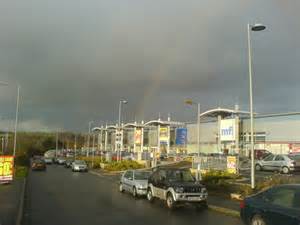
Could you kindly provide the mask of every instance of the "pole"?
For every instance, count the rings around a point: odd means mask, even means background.
[[[120,100],[119,103],[119,108],[118,123],[118,129],[116,130],[120,131],[121,121],[121,116],[122,100]],[[119,161],[120,148],[119,143],[118,144],[117,142],[116,148],[117,146],[117,161]],[[119,142],[119,136],[120,132],[115,132],[117,133],[116,134],[118,133],[118,135],[116,135],[116,138],[118,137],[118,142]]]
[[[55,158],[57,158],[58,146],[58,130],[56,133],[56,145]]]
[[[74,157],[76,161],[76,159],[77,145],[77,136],[75,133],[74,142]]]
[[[250,123],[251,141],[251,184],[251,188],[254,189],[255,187],[255,171],[254,152],[254,129],[253,110],[253,96],[252,77],[252,64],[251,47],[250,32],[251,28],[250,24],[247,25],[248,43],[248,60],[249,78],[249,89],[250,107]]]
[[[89,125],[88,127],[88,131],[87,146],[87,150],[86,155],[88,158],[89,154],[90,144],[90,139],[91,125],[92,122],[90,121],[88,125]]]
[[[16,152],[17,138],[17,133],[18,119],[19,107],[20,91],[20,85],[17,85],[17,95],[16,110],[15,120],[14,135],[14,141],[13,154],[14,158],[16,156]]]
[[[198,160],[197,172],[198,176],[197,175],[198,180],[201,180],[201,167],[200,150],[200,103],[198,103],[197,112],[197,139],[198,154],[198,158],[199,162]]]
[[[92,169],[94,167],[94,163],[95,153],[95,146],[94,148],[95,144],[95,135],[93,132],[92,146],[93,155],[91,156],[93,156],[92,159]]]
[[[107,123],[105,129],[105,133],[104,146],[104,151],[107,151],[107,146],[108,136]]]
[[[2,155],[4,155],[4,137],[1,138],[2,142]]]

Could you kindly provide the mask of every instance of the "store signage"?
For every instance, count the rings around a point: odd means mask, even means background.
[[[176,145],[186,145],[187,141],[187,128],[177,128],[176,131]]]
[[[135,132],[134,136],[134,140],[136,145],[140,145],[141,143],[142,134],[142,130],[140,129],[136,129]]]
[[[223,141],[235,141],[236,137],[235,130],[235,119],[224,119],[226,120],[221,120],[220,129],[220,140]]]
[[[168,129],[167,127],[161,127],[160,129],[160,133],[159,137],[160,143],[166,143],[164,144],[168,143],[169,140]]]
[[[5,182],[9,182],[13,180],[13,173],[14,161],[14,157],[12,156],[0,156],[0,183]]]

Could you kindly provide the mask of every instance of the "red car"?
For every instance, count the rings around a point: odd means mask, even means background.
[[[264,149],[256,149],[255,148],[254,153],[255,160],[260,160],[264,158],[270,154],[272,154],[272,153]],[[251,158],[251,151],[249,154],[249,158]]]

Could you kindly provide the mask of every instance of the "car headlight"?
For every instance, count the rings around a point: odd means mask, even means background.
[[[206,188],[202,188],[201,191],[203,193],[207,193],[207,189]]]
[[[182,187],[176,187],[175,190],[175,192],[179,193],[183,193],[184,192],[184,188]]]

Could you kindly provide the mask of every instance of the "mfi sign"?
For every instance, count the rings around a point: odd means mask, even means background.
[[[220,129],[220,140],[223,141],[235,141],[236,137],[235,135],[236,131],[235,123],[235,119],[224,119],[226,120],[221,120]]]

